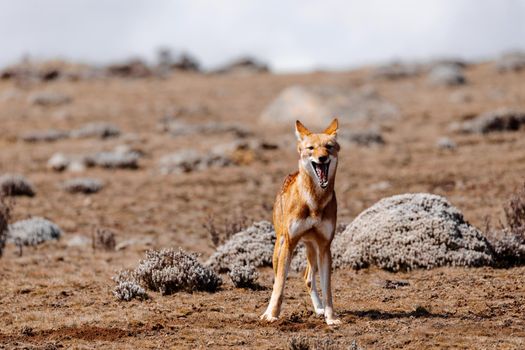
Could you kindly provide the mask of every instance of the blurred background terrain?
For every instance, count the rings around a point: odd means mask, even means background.
[[[310,312],[308,296],[299,273],[290,276],[282,319],[275,325],[261,325],[258,320],[270,294],[272,269],[260,268],[259,289],[238,289],[226,281],[217,293],[197,292],[164,296],[152,292],[150,300],[124,302],[114,299],[112,275],[124,268],[133,268],[149,249],[180,247],[199,254],[203,262],[233,234],[261,220],[270,220],[274,197],[285,176],[297,168],[293,121],[300,119],[313,130],[322,130],[334,116],[339,116],[341,152],[336,185],[340,223],[347,224],[383,197],[412,192],[427,192],[446,197],[483,235],[504,237],[513,226],[508,211],[524,201],[525,156],[525,1],[414,1],[292,1],[288,2],[204,1],[0,1],[0,31],[3,35],[0,65],[0,193],[9,199],[11,230],[0,262],[1,348],[158,348],[168,344],[176,348],[298,348],[305,338],[332,348],[504,348],[519,349],[525,347],[525,288],[520,280],[525,270],[514,250],[510,265],[467,268],[445,266],[430,270],[387,272],[375,266],[361,270],[339,269],[334,273],[335,307],[345,325],[332,330]],[[519,252],[524,251],[525,236],[514,242]]]

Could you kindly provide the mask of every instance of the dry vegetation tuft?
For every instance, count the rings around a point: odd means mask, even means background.
[[[100,249],[98,250],[114,251],[116,246],[116,240],[114,232],[108,229],[104,228],[97,228],[94,233],[92,239],[92,246],[94,250]]]
[[[496,229],[492,228],[489,221],[487,221],[486,228],[486,234],[491,244],[495,259],[494,266],[503,267],[509,267],[525,264],[525,182],[522,187],[512,194],[508,201],[504,206],[505,219],[506,225],[501,225],[500,229]]]
[[[217,218],[210,214],[207,216],[206,220],[203,224],[204,229],[206,230],[214,247],[224,244],[230,237],[237,233],[242,231],[248,227],[248,217],[240,210],[234,217],[230,219],[226,219],[221,222],[218,222]]]
[[[255,289],[259,287],[257,283],[257,279],[260,278],[256,268],[250,265],[236,264],[229,271],[228,275],[236,288],[246,288]]]
[[[4,196],[0,193],[0,258],[3,254],[3,250],[7,239],[8,227],[10,219],[12,207],[12,202],[7,202]]]
[[[163,295],[168,295],[180,291],[185,291],[189,292],[200,291],[214,292],[221,286],[222,281],[219,275],[215,273],[212,269],[202,265],[198,260],[196,254],[191,253],[187,253],[181,249],[177,250],[170,248],[171,249],[151,250],[146,253],[145,259],[141,260],[136,269],[132,271],[126,270],[120,271],[113,279],[118,285],[114,292],[117,297],[124,300],[124,296],[128,293],[140,295],[140,290],[137,286],[143,286],[151,290],[159,292]],[[137,285],[125,284],[122,282],[131,282]]]

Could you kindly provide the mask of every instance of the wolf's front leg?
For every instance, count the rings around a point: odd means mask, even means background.
[[[268,306],[265,312],[260,318],[265,321],[272,322],[276,321],[280,313],[282,303],[285,284],[291,260],[293,249],[285,239],[280,248],[278,259],[278,263],[271,298]]]
[[[308,291],[310,294],[315,313],[320,316],[324,316],[324,308],[322,303],[319,297],[316,284],[316,274],[318,271],[317,247],[311,243],[305,242],[307,258],[308,265],[305,274],[305,280],[307,287]]]

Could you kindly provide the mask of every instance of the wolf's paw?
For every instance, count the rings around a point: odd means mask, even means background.
[[[278,318],[271,315],[270,313],[266,312],[260,316],[260,320],[270,323],[272,323],[278,320]]]
[[[315,308],[315,312],[317,316],[324,316],[325,311],[324,308]]]
[[[333,318],[329,319],[327,317],[326,321],[327,325],[332,326],[337,326],[342,324],[342,322],[338,319]]]

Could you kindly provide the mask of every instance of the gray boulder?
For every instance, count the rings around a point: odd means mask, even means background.
[[[0,195],[5,196],[25,196],[32,197],[36,194],[32,183],[27,180],[24,176],[17,174],[5,174],[0,177]]]
[[[62,235],[61,229],[54,223],[46,219],[38,217],[34,217],[29,219],[18,221],[10,225],[8,231],[8,240],[13,243],[28,246],[33,246],[52,240],[58,240]]]
[[[480,231],[464,220],[462,213],[443,197],[424,193],[398,195],[382,199],[371,207],[360,214],[336,239],[332,245],[335,266],[350,266],[357,269],[375,265],[391,271],[410,270],[417,268],[431,268],[441,266],[479,266],[491,264],[493,260],[490,245]]]
[[[457,65],[449,64],[444,64],[440,65],[437,65],[429,71],[428,80],[432,85],[446,86],[450,86],[461,85],[466,83],[466,79],[463,73],[461,68]]]
[[[343,123],[358,119],[373,120],[382,120],[397,117],[399,112],[397,107],[379,96],[376,92],[365,89],[349,91],[330,87],[319,87],[291,86],[282,91],[274,101],[269,104],[260,116],[261,121],[271,124],[280,123],[292,125],[298,118],[308,126],[325,127],[334,117],[338,117],[340,122]]]
[[[86,138],[91,137],[103,139],[120,136],[121,132],[120,129],[115,125],[110,123],[104,122],[95,122],[86,124],[81,127],[70,132],[70,136],[76,138]]]
[[[69,132],[65,131],[58,130],[52,129],[41,131],[35,131],[27,132],[21,135],[20,139],[26,142],[36,143],[37,142],[53,142],[59,140],[64,139],[69,137]]]
[[[33,105],[44,106],[57,106],[70,103],[73,99],[69,96],[58,92],[44,91],[34,93],[28,97],[28,102]]]
[[[502,73],[509,72],[516,72],[525,69],[525,52],[510,52],[503,55],[496,60],[495,65],[497,71]]]
[[[66,192],[73,193],[77,193],[90,194],[95,193],[99,191],[104,187],[104,183],[98,179],[86,178],[78,178],[74,179],[71,179],[64,182],[61,186]]]
[[[492,111],[489,111],[481,114],[476,117],[461,124],[452,124],[450,129],[464,133],[480,133],[484,134],[493,132],[510,131],[515,131],[520,129],[525,123],[525,111],[509,109],[510,108],[503,108]]]

